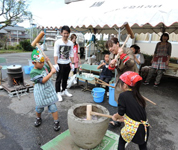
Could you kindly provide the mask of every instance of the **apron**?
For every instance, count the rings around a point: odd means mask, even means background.
[[[159,45],[157,49],[157,53],[155,57],[154,58],[152,65],[153,68],[160,69],[167,69],[166,63],[167,59],[167,45]]]
[[[143,124],[144,125],[145,133],[145,143],[147,139],[147,127],[151,125],[146,121],[142,121],[142,120],[139,122],[134,120],[130,118],[125,114],[124,117],[124,121],[125,125],[121,130],[121,135],[124,140],[129,143],[130,142],[131,142],[136,133],[138,128],[140,124]]]
[[[46,83],[43,84],[39,83],[35,84],[34,89],[34,97],[37,109],[38,108],[42,108],[50,105],[53,104],[58,101],[57,95],[52,82],[50,78]],[[47,76],[49,73],[46,66],[44,66],[45,70],[45,71],[42,72],[43,77]]]

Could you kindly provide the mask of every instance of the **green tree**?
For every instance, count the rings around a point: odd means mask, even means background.
[[[16,25],[17,23],[21,23],[25,20],[33,18],[32,17],[32,13],[28,11],[27,12],[28,5],[26,0],[0,0],[0,26],[1,24],[0,29],[1,29],[7,26],[12,25]]]
[[[33,51],[34,47],[31,46],[30,40],[22,40],[24,41],[20,41],[20,45],[24,51]]]
[[[7,42],[8,38],[7,35],[4,35],[0,40],[0,50],[2,48],[3,49],[7,49]]]

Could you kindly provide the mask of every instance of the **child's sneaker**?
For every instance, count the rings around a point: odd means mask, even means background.
[[[60,128],[59,121],[55,121],[57,122],[54,122],[54,129],[55,131],[59,131]]]
[[[42,123],[42,119],[40,118],[36,118],[36,121],[34,122],[34,126],[37,127],[41,125]]]
[[[144,81],[146,82],[142,83],[145,85],[149,85],[149,82]]]
[[[62,94],[63,93],[59,92],[57,93],[58,101],[63,101]]]
[[[158,83],[157,85],[155,82],[154,87],[158,87]]]
[[[62,97],[64,95],[68,97],[72,97],[72,94],[69,93],[67,89],[64,89],[66,90],[62,92]]]

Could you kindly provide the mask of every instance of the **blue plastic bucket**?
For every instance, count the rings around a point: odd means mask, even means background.
[[[109,104],[112,106],[117,107],[118,105],[116,101],[115,102],[114,94],[115,96],[114,92],[115,94],[115,89],[111,87],[109,87]],[[109,84],[112,86],[115,86],[114,82],[113,84]]]
[[[30,66],[25,66],[23,67],[24,69],[25,74],[30,74]]]
[[[98,87],[92,89],[92,94],[94,102],[99,103],[103,102],[104,99],[105,89]]]
[[[30,66],[29,65],[29,70],[31,73],[31,71],[34,67],[34,65]]]

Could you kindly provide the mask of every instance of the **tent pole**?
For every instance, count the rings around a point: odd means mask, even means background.
[[[118,31],[118,41],[120,41],[121,28],[119,28]],[[117,73],[117,69],[115,69],[115,82],[114,80],[115,84],[116,86],[116,79]]]
[[[165,25],[163,23],[162,33],[165,33],[166,29],[165,30]]]
[[[120,41],[121,28],[119,28],[118,31],[118,41]]]
[[[46,36],[46,28],[44,28],[44,33],[45,33],[44,37],[43,44],[45,44]]]

